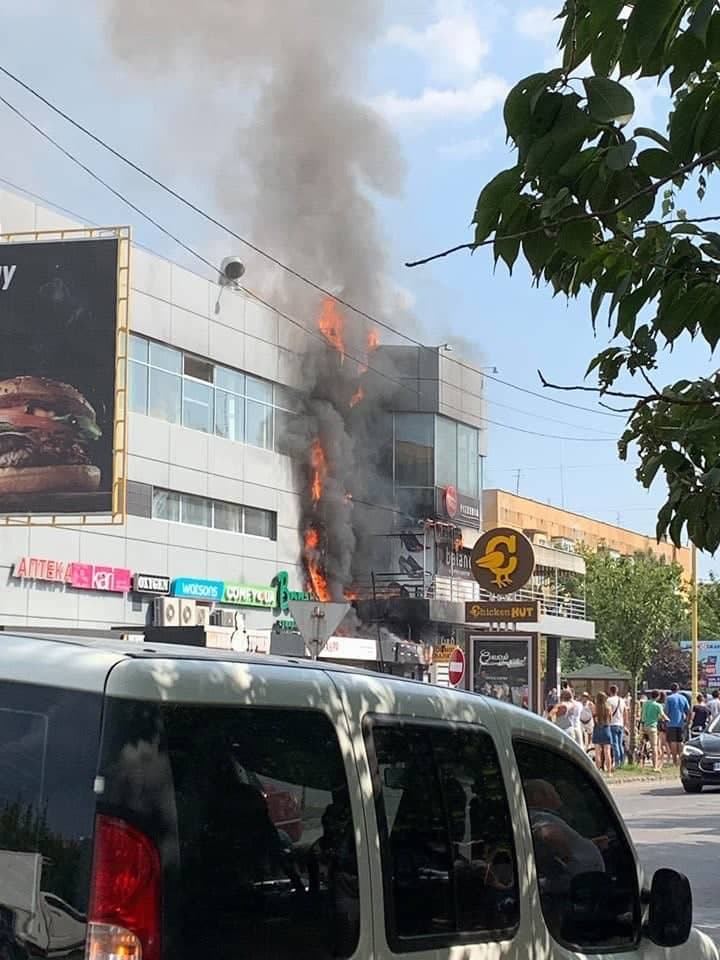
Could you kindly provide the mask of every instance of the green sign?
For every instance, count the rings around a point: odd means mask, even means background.
[[[243,606],[274,609],[277,601],[277,591],[272,587],[265,587],[225,582],[222,603]]]
[[[284,613],[289,613],[289,600],[311,600],[315,599],[311,594],[300,591],[293,591],[289,590],[288,585],[289,577],[286,571],[281,571],[273,578],[272,585],[276,592],[275,610],[276,609]]]

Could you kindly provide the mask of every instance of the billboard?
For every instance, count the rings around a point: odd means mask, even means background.
[[[0,237],[0,514],[4,522],[51,523],[123,522],[124,518],[125,428],[129,231],[120,228]]]
[[[528,706],[531,684],[531,657],[530,638],[526,636],[503,638],[474,635],[472,641],[473,688],[478,693],[521,706]]]

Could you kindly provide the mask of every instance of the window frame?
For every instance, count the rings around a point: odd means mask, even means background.
[[[643,913],[642,890],[638,873],[638,860],[637,853],[622,818],[608,801],[595,775],[593,767],[584,768],[578,761],[570,741],[566,747],[561,743],[551,743],[543,736],[526,731],[519,733],[513,732],[511,737],[512,761],[516,767],[528,833],[529,847],[543,926],[550,937],[563,948],[574,954],[611,956],[636,951],[643,938]],[[574,944],[564,940],[551,931],[547,923],[540,893],[538,879],[535,848],[523,780],[515,749],[518,743],[545,750],[580,770],[602,800],[618,831],[629,851],[634,865],[634,887],[635,899],[634,922],[635,939],[622,944],[613,946],[598,944],[586,945]]]
[[[484,943],[510,943],[516,938],[523,922],[523,908],[522,887],[518,863],[518,850],[516,833],[512,825],[512,809],[505,771],[496,740],[485,724],[451,720],[441,721],[424,718],[387,715],[367,712],[361,722],[362,733],[372,785],[372,801],[375,814],[379,847],[385,933],[387,944],[392,953],[399,955]],[[516,922],[512,929],[480,931],[459,931],[443,934],[427,934],[415,937],[399,936],[395,928],[395,905],[388,856],[389,833],[380,780],[379,768],[372,727],[386,727],[437,730],[445,732],[465,731],[488,738],[502,784],[510,828],[509,836],[515,880],[518,909]],[[455,892],[453,896],[457,918],[457,897]]]
[[[267,542],[277,542],[278,525],[277,520],[277,512],[266,508],[243,504],[234,503],[184,491],[178,491],[163,487],[152,486],[151,514],[149,519],[201,529],[250,537]],[[205,524],[196,523],[184,519],[184,508],[183,503],[185,498],[204,501],[208,511],[209,523]],[[246,513],[248,509],[264,513],[269,518],[270,536],[246,532]],[[240,511],[240,529],[232,530],[216,525],[215,520],[215,512],[218,505],[222,507],[230,507]],[[155,512],[156,496],[160,494],[177,498],[178,510],[178,519],[160,516]]]

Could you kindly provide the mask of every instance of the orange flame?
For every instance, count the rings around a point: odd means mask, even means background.
[[[311,492],[313,503],[317,504],[322,496],[324,484],[327,474],[327,463],[324,451],[318,438],[312,440],[311,449],[311,459],[312,473]]]
[[[318,552],[320,541],[318,529],[311,527],[306,530],[304,537],[305,553],[308,581],[308,586],[318,601],[323,602],[330,602],[331,596],[327,580],[320,568]]]
[[[333,298],[327,296],[324,300],[318,321],[318,325],[321,332],[330,345],[334,347],[340,354],[341,364],[345,356],[344,333],[344,318]]]
[[[359,386],[350,401],[350,408],[353,408],[364,399],[365,393],[363,387]]]
[[[369,354],[379,347],[379,336],[377,330],[371,329],[368,334],[367,343],[367,350]]]

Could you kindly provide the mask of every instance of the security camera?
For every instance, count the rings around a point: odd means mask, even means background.
[[[236,285],[245,273],[245,267],[242,261],[236,257],[227,257],[222,261],[221,268],[221,283],[227,285],[231,284]]]

